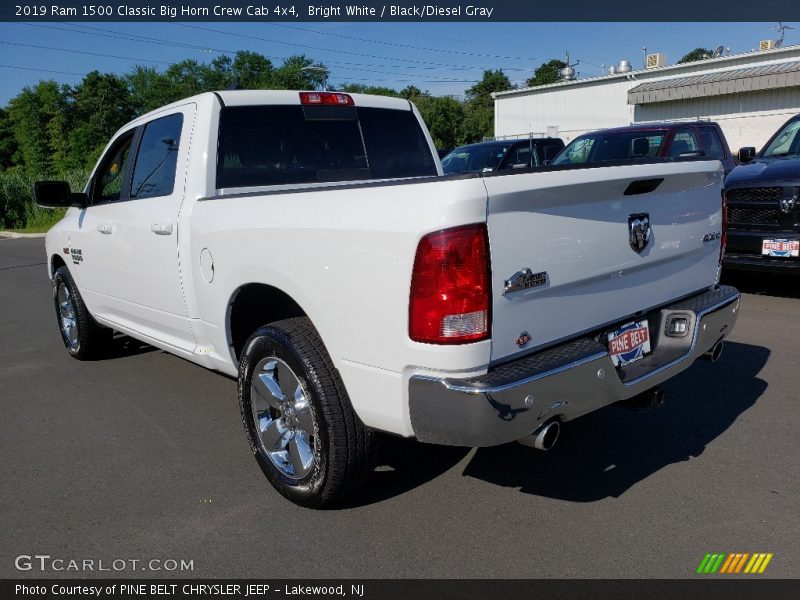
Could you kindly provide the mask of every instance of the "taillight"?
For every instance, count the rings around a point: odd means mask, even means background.
[[[418,245],[411,282],[409,325],[409,336],[414,341],[439,344],[455,344],[489,339],[490,333],[490,313],[491,287],[488,234],[486,224],[475,224],[431,233],[423,238]]]
[[[344,93],[328,92],[299,92],[301,105],[339,105],[343,106],[354,105],[354,101],[350,95]]]
[[[723,190],[722,195],[722,203],[721,207],[722,223],[721,240],[719,258],[719,264],[722,265],[723,256],[726,248],[727,240],[728,216],[728,207],[727,198]]]

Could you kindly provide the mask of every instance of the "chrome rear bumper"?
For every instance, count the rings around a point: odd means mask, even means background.
[[[592,337],[580,338],[495,368],[483,376],[466,379],[413,376],[408,384],[411,421],[417,440],[438,444],[474,447],[493,446],[526,437],[545,421],[556,417],[563,421],[571,420],[610,404],[629,399],[658,385],[688,368],[692,363],[730,333],[738,315],[740,292],[731,286],[719,286],[713,290],[704,292],[649,313],[652,353],[627,367],[615,368],[606,348]],[[683,338],[669,337],[665,334],[666,318],[679,312],[688,317],[690,334]]]

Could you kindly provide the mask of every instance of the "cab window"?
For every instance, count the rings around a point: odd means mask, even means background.
[[[96,176],[92,197],[93,203],[112,202],[121,199],[124,179],[126,175],[131,146],[135,133],[131,131],[116,142],[108,152],[100,167]]]
[[[670,151],[669,155],[674,158],[686,154],[700,152],[701,150],[694,133],[692,129],[682,129],[677,131],[670,146]]]
[[[173,191],[183,118],[183,114],[175,114],[152,121],[145,126],[139,145],[131,182],[130,198],[146,198],[171,195]]]
[[[726,158],[724,148],[717,132],[715,129],[708,127],[704,127],[699,129],[698,137],[706,158],[710,159],[723,160]]]

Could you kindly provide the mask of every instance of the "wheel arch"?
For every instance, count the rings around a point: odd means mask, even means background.
[[[228,304],[226,320],[226,327],[229,343],[238,364],[245,343],[252,333],[259,327],[275,321],[290,318],[308,316],[306,311],[289,294],[274,286],[262,283],[247,283],[236,289],[232,295]]]
[[[67,266],[66,263],[60,255],[54,254],[50,260],[50,278],[52,279],[57,269]]]

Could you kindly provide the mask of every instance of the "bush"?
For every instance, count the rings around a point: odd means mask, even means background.
[[[42,175],[34,177],[29,176],[20,171],[14,170],[0,173],[0,229],[30,229],[40,231],[45,231],[63,217],[65,210],[44,209],[37,206],[34,202],[32,192],[34,181],[56,178],[52,176]],[[82,171],[68,172],[65,178],[75,192],[83,189],[88,174]]]

